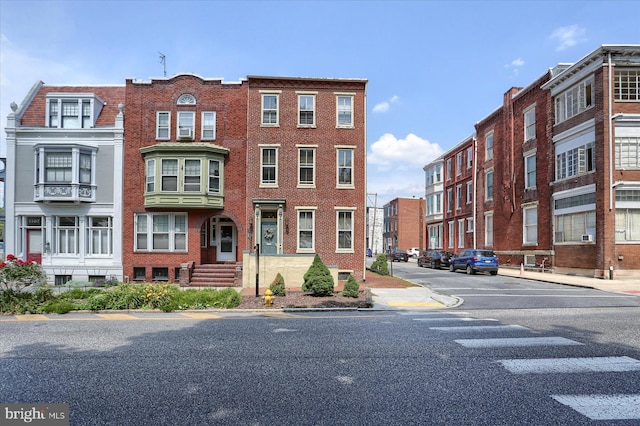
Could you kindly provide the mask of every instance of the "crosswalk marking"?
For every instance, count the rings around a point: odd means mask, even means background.
[[[501,360],[497,362],[501,364],[509,371],[516,374],[523,374],[536,373],[540,374],[549,373],[569,373],[592,372],[613,372],[640,371],[640,361],[629,357],[624,356],[622,357],[602,357],[580,358],[558,358],[536,359],[519,359]]]
[[[631,420],[640,419],[640,394],[620,395],[551,395],[553,399],[563,404],[568,406],[593,420]]]
[[[458,339],[454,341],[467,348],[479,348],[502,347],[515,347],[538,346],[548,346],[583,345],[583,344],[572,340],[561,337],[534,337],[532,338],[504,338],[482,339]]]
[[[488,325],[484,326],[459,326],[437,327],[429,327],[429,329],[434,330],[448,332],[473,331],[485,332],[488,331],[503,331],[524,330],[528,330],[528,328],[523,326],[515,325]]]

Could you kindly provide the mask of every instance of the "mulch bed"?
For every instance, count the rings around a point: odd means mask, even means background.
[[[265,289],[261,288],[259,292],[259,297],[256,297],[255,288],[245,288],[242,292],[242,300],[240,304],[236,309],[249,309],[318,308],[366,308],[370,307],[370,301],[367,296],[368,292],[367,290],[371,288],[406,288],[414,285],[399,278],[379,275],[370,271],[367,271],[365,282],[360,282],[359,294],[357,298],[345,297],[340,294],[344,286],[344,282],[340,282],[336,285],[334,294],[330,296],[320,297],[303,292],[300,288],[288,288],[285,296],[276,296],[271,308],[267,308],[262,297],[264,294]]]

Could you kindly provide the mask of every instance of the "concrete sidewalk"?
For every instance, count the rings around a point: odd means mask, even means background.
[[[461,305],[463,300],[460,298],[435,292],[425,287],[394,288],[374,288],[370,289],[373,302],[373,309],[382,310],[410,310],[427,309],[429,310],[447,308],[452,308]]]
[[[635,279],[631,278],[608,280],[583,276],[525,271],[521,271],[518,269],[504,268],[500,268],[498,274],[504,276],[508,276],[558,284],[591,288],[607,292],[627,294],[640,295],[640,279]]]

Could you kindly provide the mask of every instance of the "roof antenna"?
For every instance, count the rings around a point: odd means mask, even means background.
[[[159,52],[158,52],[160,56],[159,59],[160,59],[160,63],[163,64],[163,74],[165,78],[166,76],[166,57],[163,53]]]

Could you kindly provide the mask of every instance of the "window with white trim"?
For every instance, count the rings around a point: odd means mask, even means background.
[[[277,126],[279,123],[279,94],[262,94],[262,103],[261,124],[264,126]]]
[[[314,210],[298,210],[298,223],[297,227],[298,231],[298,251],[307,251],[312,252],[315,250],[314,231],[315,229]]]
[[[474,229],[474,218],[467,218],[467,233],[473,233]]]
[[[471,204],[473,200],[473,185],[471,181],[468,181],[466,185],[466,202],[467,204]]]
[[[460,248],[464,248],[465,244],[465,238],[464,240],[465,230],[465,219],[459,219],[458,222],[458,243],[457,247]]]
[[[161,159],[161,192],[178,192],[178,159]]]
[[[315,148],[299,148],[299,153],[298,157],[299,161],[298,165],[299,169],[298,178],[299,176],[298,185],[303,186],[315,186]]]
[[[453,221],[449,221],[448,224],[448,245],[447,243],[448,248],[453,249],[454,245],[455,233],[455,225]]]
[[[187,213],[145,213],[143,214],[135,214],[135,227],[136,231],[135,246],[135,251],[185,252],[187,245]]]
[[[87,255],[111,255],[113,251],[112,247],[113,241],[113,218],[106,216],[96,216],[94,217],[87,217],[88,222],[86,247]]]
[[[524,140],[525,142],[536,138],[536,129],[535,110],[536,112],[535,105],[530,107],[524,111]]]
[[[147,159],[146,162],[146,192],[151,193],[155,192],[155,170],[156,164],[155,159]]]
[[[201,159],[184,159],[184,173],[183,192],[201,192]]]
[[[216,140],[216,112],[212,111],[206,111],[202,112],[201,125],[201,140]]]
[[[462,208],[463,201],[462,200],[462,185],[460,184],[456,186],[456,209],[459,210]]]
[[[97,149],[92,147],[76,146],[63,147],[55,146],[37,145],[34,150],[35,168],[35,201],[95,201],[95,186],[95,158]]]
[[[473,164],[473,149],[472,147],[468,147],[466,151],[466,155],[467,161],[466,160],[467,165],[467,169],[471,169],[471,168]]]
[[[353,178],[353,149],[348,149],[339,148],[337,151],[337,183],[338,187],[353,187],[354,183]]]
[[[532,189],[536,188],[536,154],[525,156],[525,189]]]
[[[57,255],[74,254],[79,254],[78,240],[79,236],[79,218],[76,216],[55,216],[53,218],[54,230],[53,228],[54,242],[52,252]]]
[[[349,251],[353,250],[353,230],[354,226],[353,221],[353,211],[342,211],[338,210],[337,213],[337,250],[340,251],[348,250]]]
[[[595,170],[595,144],[593,141],[582,146],[565,151],[557,153],[556,158],[556,180],[564,179],[591,172]]]
[[[452,159],[450,158],[448,158],[446,162],[446,180],[448,181],[452,179]]]
[[[560,123],[567,120],[593,106],[593,78],[588,78],[555,97],[555,120],[556,124]]]
[[[615,137],[615,165],[616,169],[640,169],[640,137]]]
[[[462,172],[463,157],[463,153],[462,152],[458,152],[456,155],[456,176],[460,176]]]
[[[452,188],[447,188],[447,212],[451,212],[453,209],[453,192]]]
[[[170,139],[170,129],[171,113],[168,111],[156,111],[156,139],[161,140],[166,140]]]
[[[277,148],[273,147],[262,147],[261,150],[261,185],[277,186],[278,182],[277,175],[278,177],[278,152]]]
[[[493,159],[494,134],[493,130],[485,135],[485,161],[487,161]]]
[[[349,128],[354,126],[353,117],[353,96],[337,95],[336,98],[336,107],[337,127],[349,127]]]
[[[537,244],[538,240],[538,234],[537,211],[537,204],[536,206],[523,207],[523,244]]]
[[[64,128],[68,129],[93,128],[98,115],[103,105],[102,101],[93,94],[79,94],[55,93],[47,96],[46,108],[47,120],[47,126],[51,128]]]
[[[596,224],[596,216],[595,211],[584,212],[556,215],[554,219],[555,222],[554,243],[573,242],[583,242],[583,235],[591,235],[591,239],[595,242]]]
[[[485,177],[485,199],[488,200],[492,200],[493,198],[493,179],[494,175],[493,170],[486,172]]]
[[[628,69],[621,69],[616,67],[614,78],[614,85],[615,101],[640,101],[640,69],[636,68]]]
[[[221,186],[220,185],[220,160],[209,160],[209,168],[208,173],[209,177],[208,182],[208,193],[220,193]]]
[[[194,135],[195,121],[195,111],[178,111],[178,120],[177,133],[176,137],[179,139],[193,139]]]
[[[493,245],[493,238],[494,234],[493,229],[493,212],[489,212],[491,213],[485,213],[485,246],[488,247],[492,247]]]
[[[302,94],[298,96],[298,125],[301,126],[310,127],[315,126],[315,95],[309,94]]]
[[[633,242],[637,243],[640,242],[640,209],[624,208],[620,208],[616,207],[615,220],[615,238],[616,242]]]

